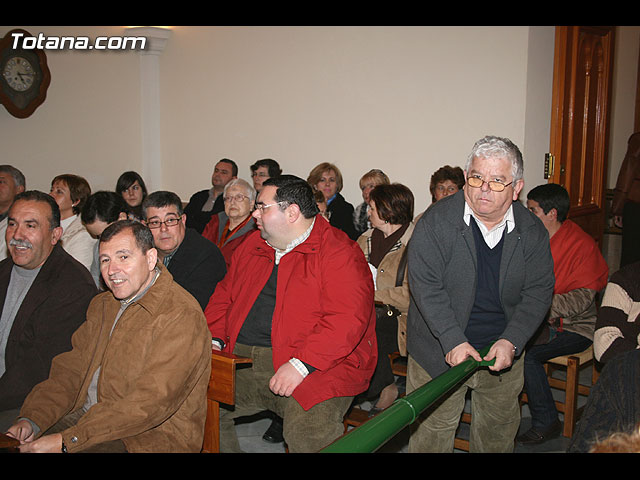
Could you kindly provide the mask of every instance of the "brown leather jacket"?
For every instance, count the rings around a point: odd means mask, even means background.
[[[31,419],[44,432],[66,414],[82,408],[93,375],[97,368],[101,368],[98,383],[98,402],[72,427],[62,432],[63,440],[69,452],[79,451],[108,440],[122,439],[129,452],[199,452],[202,446],[206,411],[206,393],[211,369],[211,337],[202,311],[196,300],[176,283],[163,265],[158,264],[161,272],[155,283],[141,299],[129,305],[109,335],[121,303],[108,292],[97,295],[89,305],[86,322],[72,336],[73,349],[56,357],[53,361],[49,378],[35,387],[25,401],[20,416]]]
[[[624,206],[627,201],[640,203],[640,132],[632,134],[628,141],[628,148],[619,172],[612,202],[612,211],[613,215],[622,215]]]

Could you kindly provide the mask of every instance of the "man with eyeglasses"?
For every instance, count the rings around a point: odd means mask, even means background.
[[[505,138],[487,136],[476,142],[468,158],[465,171],[466,183],[462,191],[436,202],[417,223],[409,246],[408,274],[412,295],[408,318],[407,347],[409,353],[407,387],[408,393],[469,358],[491,364],[479,369],[454,389],[438,407],[413,425],[409,445],[409,452],[451,452],[467,392],[471,389],[472,415],[470,434],[470,452],[512,452],[520,420],[518,396],[523,386],[523,349],[544,318],[550,305],[554,285],[553,262],[550,251],[548,234],[542,223],[517,200],[524,184],[522,156],[517,146]],[[478,352],[488,347],[484,359]]]
[[[138,220],[120,220],[108,226],[100,236],[100,269],[109,290],[94,296],[86,309],[86,318],[71,337],[71,349],[54,358],[47,378],[30,391],[21,408],[18,419],[6,432],[20,441],[20,451],[24,453],[196,453],[201,450],[207,410],[206,395],[211,369],[211,339],[202,310],[193,297],[177,284],[158,259],[151,232]],[[89,283],[93,283],[85,268]]]
[[[270,178],[274,178],[282,174],[282,171],[279,165],[275,160],[267,158],[256,161],[253,165],[250,166],[251,173],[254,189],[259,193],[262,188],[263,183]]]
[[[240,452],[233,419],[269,410],[282,418],[284,439],[290,452],[317,452],[344,433],[343,419],[355,396],[365,391],[375,368],[377,356],[373,282],[368,265],[359,247],[342,232],[315,216],[319,213],[310,184],[293,175],[283,175],[266,181],[257,199],[253,215],[260,230],[251,234],[234,253],[228,274],[218,285],[205,311],[215,347],[224,351],[253,359],[251,368],[237,370],[235,409],[221,411],[220,422],[221,452]]]
[[[151,231],[158,254],[158,258],[167,268],[177,283],[194,296],[204,310],[217,284],[226,274],[226,265],[220,249],[193,229],[186,227],[186,215],[183,211],[181,200],[175,193],[167,191],[157,191],[147,196],[143,203],[143,210],[144,221]]]

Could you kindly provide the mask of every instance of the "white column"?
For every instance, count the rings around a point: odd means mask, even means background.
[[[149,193],[162,187],[162,170],[160,122],[160,56],[164,49],[171,33],[169,29],[154,27],[133,27],[126,29],[125,36],[147,37],[145,49],[140,51],[141,119],[142,145],[142,169],[140,173],[144,179]]]

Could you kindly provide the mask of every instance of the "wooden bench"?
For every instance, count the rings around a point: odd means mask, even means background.
[[[20,443],[19,441],[3,433],[0,433],[0,452],[9,453],[15,453],[19,452],[18,447]]]
[[[244,364],[252,364],[252,359],[214,350],[212,353],[212,363],[211,374],[207,394],[207,412],[202,453],[219,453],[220,449],[219,423],[220,417],[220,403],[232,406],[235,402],[235,377],[237,365]]]

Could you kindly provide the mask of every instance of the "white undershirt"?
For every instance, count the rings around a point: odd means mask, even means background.
[[[487,245],[492,249],[501,239],[506,225],[508,233],[512,231],[515,226],[515,222],[513,214],[513,207],[511,204],[502,220],[495,226],[490,231],[472,210],[465,200],[465,206],[463,216],[464,221],[466,225],[470,225],[470,217],[473,216],[478,226]]]

